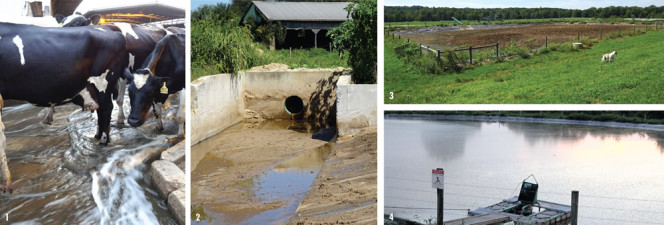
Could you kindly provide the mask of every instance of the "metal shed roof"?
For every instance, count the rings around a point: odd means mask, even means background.
[[[276,21],[346,21],[348,13],[345,9],[350,3],[348,2],[273,2],[253,1],[253,3],[258,10],[269,20]]]

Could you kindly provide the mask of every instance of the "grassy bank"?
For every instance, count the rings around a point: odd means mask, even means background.
[[[642,124],[664,124],[664,112],[632,111],[581,111],[577,112],[571,111],[386,111],[385,114],[412,114],[435,115],[457,115],[480,116],[518,117],[535,118],[561,119],[574,120],[596,121],[607,122],[618,122]]]
[[[385,84],[384,95],[386,104],[407,103],[441,103],[510,104],[514,103],[527,104],[582,104],[593,103],[616,104],[661,104],[664,99],[663,80],[664,67],[659,62],[664,55],[664,32],[650,32],[644,35],[601,42],[590,49],[579,51],[550,51],[528,58],[516,58],[505,62],[483,65],[457,73],[438,75],[428,74],[401,59],[397,58],[394,48],[396,44],[386,40],[385,49]],[[613,63],[601,63],[601,56],[614,50],[619,52]]]

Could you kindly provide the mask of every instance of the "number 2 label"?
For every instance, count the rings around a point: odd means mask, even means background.
[[[199,222],[200,222],[200,214],[198,213],[196,213],[196,221]]]

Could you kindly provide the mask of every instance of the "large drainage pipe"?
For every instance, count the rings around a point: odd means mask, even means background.
[[[294,95],[295,96],[289,96],[284,102],[284,106],[287,113],[292,117],[301,113],[304,111],[304,104],[303,100],[299,97]]]

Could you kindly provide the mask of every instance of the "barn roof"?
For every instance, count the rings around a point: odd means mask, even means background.
[[[253,1],[253,3],[258,10],[269,20],[274,21],[346,21],[348,13],[345,9],[350,3],[348,2],[275,2]]]

